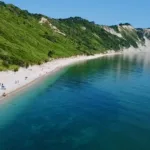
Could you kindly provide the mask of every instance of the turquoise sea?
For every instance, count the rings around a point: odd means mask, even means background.
[[[22,91],[13,95],[5,100],[0,102],[0,150],[150,150],[150,54],[146,53],[139,53],[137,54],[109,56],[87,61],[67,67],[50,76],[45,77],[45,78]]]

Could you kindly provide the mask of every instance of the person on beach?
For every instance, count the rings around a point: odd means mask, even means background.
[[[1,87],[2,90],[6,90],[6,88],[2,82]]]
[[[5,92],[4,92],[2,96],[5,97],[7,96]]]

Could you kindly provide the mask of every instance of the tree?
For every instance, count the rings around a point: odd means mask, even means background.
[[[0,1],[0,6],[4,6],[5,8],[6,4],[4,2]]]

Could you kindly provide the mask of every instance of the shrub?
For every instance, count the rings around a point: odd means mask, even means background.
[[[15,69],[14,67],[14,72],[16,72],[20,69],[16,67]]]
[[[48,59],[43,60],[46,62],[47,62],[50,60]]]
[[[29,63],[27,62],[25,66],[27,69],[29,67]]]
[[[38,65],[41,65],[43,63],[40,61],[39,60]]]
[[[5,59],[2,64],[4,65],[2,66],[6,66],[4,67],[9,68],[9,64],[7,60],[6,62]]]
[[[48,56],[51,57],[52,57],[52,56],[54,53],[53,49],[52,51],[51,49],[48,53]]]

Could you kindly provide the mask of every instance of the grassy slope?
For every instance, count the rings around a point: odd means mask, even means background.
[[[0,3],[0,20],[1,18],[0,25],[0,70],[13,69],[19,66],[27,66],[30,64],[40,64],[49,60],[49,56],[53,58],[63,57],[67,57],[80,54],[88,54],[86,55],[103,52],[110,49],[118,50],[123,47],[128,47],[131,45],[137,47],[136,43],[138,35],[136,32],[134,34],[126,31],[123,34],[124,38],[120,38],[107,32],[100,26],[79,17],[65,19],[61,19],[57,20],[48,18],[49,21],[59,29],[67,35],[65,36],[58,33],[54,32],[47,23],[43,24],[44,25],[39,24],[40,18],[41,20],[42,15],[31,14],[26,11],[23,11],[16,7],[12,5],[7,5],[3,3]]]
[[[47,25],[40,25],[38,20],[33,16],[26,15],[26,16],[20,14],[19,9],[12,6],[8,6],[6,7],[0,7],[0,19],[1,17],[0,26],[0,53],[1,63],[3,59],[6,62],[3,64],[8,63],[10,67],[12,63],[17,65],[24,66],[26,65],[26,63],[32,64],[36,63],[40,63],[44,61],[47,61],[48,57],[48,52],[50,51],[54,51],[53,57],[64,57],[74,55],[80,53],[75,48],[72,41],[61,35],[52,31]],[[44,36],[45,34],[49,35],[53,40],[51,41],[45,38]],[[4,66],[6,67],[7,65],[4,65],[3,68],[4,70]],[[55,38],[55,42],[53,42],[54,40]]]

